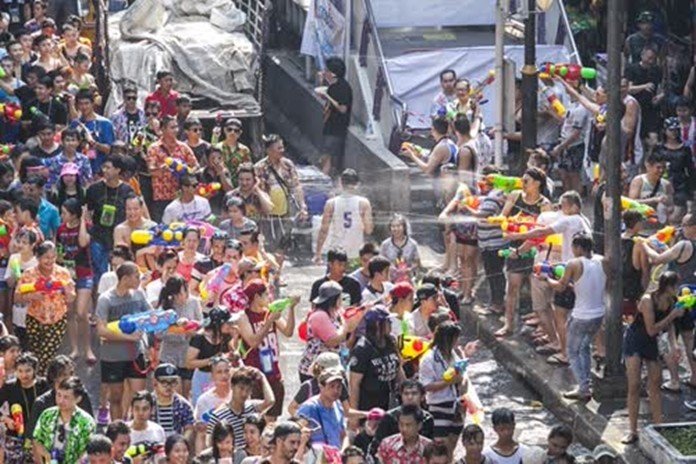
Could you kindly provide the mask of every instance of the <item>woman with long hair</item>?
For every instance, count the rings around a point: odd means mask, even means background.
[[[181,435],[175,434],[168,437],[165,442],[165,454],[166,458],[163,463],[170,464],[187,464],[191,461],[189,460],[190,452],[190,447],[188,441]]]
[[[86,204],[85,190],[81,183],[78,167],[73,163],[67,163],[62,169],[58,180],[49,194],[49,201],[60,209],[67,199],[76,198],[80,205]]]
[[[185,228],[182,244],[183,249],[179,253],[179,261],[176,272],[189,282],[191,280],[191,276],[194,264],[199,261],[203,260],[205,256],[198,252],[201,236],[201,232],[199,228],[193,227]]]
[[[657,151],[659,158],[667,163],[667,178],[672,184],[674,191],[674,210],[668,221],[673,224],[680,222],[687,210],[687,201],[692,196],[696,179],[696,174],[694,170],[694,162],[689,148],[685,146],[681,136],[681,125],[678,117],[669,117],[663,122],[664,132],[664,142],[658,146]]]
[[[199,300],[189,295],[187,282],[180,276],[169,277],[161,291],[156,307],[165,310],[174,310],[179,318],[185,318],[191,321],[201,321],[203,317]],[[181,394],[188,399],[191,388],[191,380],[193,376],[193,370],[186,368],[186,361],[185,357],[189,340],[193,334],[171,334],[166,332],[161,336],[162,342],[159,361],[174,364],[178,369],[181,380]]]
[[[234,448],[234,429],[228,422],[225,421],[216,423],[213,428],[211,436],[211,447],[204,450],[193,460],[194,464],[217,464],[226,461],[229,463],[236,463],[235,456],[237,454]]]
[[[89,252],[90,235],[88,231],[89,227],[86,216],[86,206],[82,206],[77,198],[70,198],[64,202],[61,208],[62,223],[57,230],[56,238],[58,250],[58,263],[70,271],[76,283],[77,298],[75,304],[75,310],[69,321],[68,330],[71,346],[70,358],[77,359],[81,353],[85,353],[87,364],[94,364],[97,360],[91,348],[89,318],[92,296],[92,289],[94,284]]]
[[[379,254],[385,257],[391,262],[390,275],[391,282],[406,281],[412,281],[415,272],[420,266],[420,256],[418,250],[418,244],[409,234],[410,228],[406,217],[400,214],[394,214],[389,222],[390,237],[384,240],[381,244]]]
[[[194,405],[198,398],[206,389],[212,385],[211,372],[211,366],[215,357],[229,352],[231,339],[226,326],[232,317],[227,309],[222,307],[214,307],[203,320],[204,330],[192,336],[186,352],[185,367],[194,370],[192,378],[191,393],[191,401]]]
[[[623,348],[628,386],[627,403],[630,429],[628,435],[621,441],[626,444],[635,442],[638,438],[637,431],[641,384],[641,373],[643,364],[647,365],[648,383],[647,387],[652,418],[653,423],[659,424],[662,420],[662,405],[660,391],[662,369],[660,364],[658,342],[661,333],[667,331],[671,347],[670,355],[676,352],[676,337],[673,322],[684,314],[684,309],[673,307],[678,293],[679,277],[677,273],[669,271],[662,274],[659,279],[658,288],[643,295],[638,305],[638,313],[625,332]]]

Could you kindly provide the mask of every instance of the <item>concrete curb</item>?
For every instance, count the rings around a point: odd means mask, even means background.
[[[562,392],[572,388],[570,373],[567,368],[556,367],[546,362],[545,357],[537,354],[529,343],[517,334],[502,341],[496,338],[494,333],[501,325],[494,315],[487,316],[477,313],[471,306],[463,306],[462,311],[462,322],[473,326],[479,338],[492,352],[496,360],[508,370],[522,379],[539,395],[544,406],[565,423],[571,426],[578,441],[590,449],[601,443],[606,443],[618,453],[621,461],[626,464],[647,464],[652,462],[641,453],[637,446],[624,446],[620,441],[626,432],[615,425],[603,415],[597,412],[613,405],[600,404],[593,400],[586,404],[568,401],[562,397]]]

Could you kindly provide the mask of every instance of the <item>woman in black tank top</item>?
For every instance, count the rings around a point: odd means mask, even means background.
[[[502,215],[509,217],[522,213],[536,218],[541,212],[549,209],[550,201],[540,193],[546,182],[546,175],[539,168],[529,168],[523,176],[523,190],[511,193],[503,209]],[[530,278],[533,265],[533,258],[511,258],[506,261],[507,281],[505,316],[505,325],[496,332],[496,336],[503,337],[512,334],[514,327],[514,317],[518,301],[520,289],[524,280]],[[521,241],[513,241],[508,245],[513,248],[518,248],[525,242]]]
[[[665,330],[672,330],[673,321],[682,315],[684,311],[671,308],[676,299],[679,278],[677,274],[670,271],[660,275],[658,289],[652,292],[644,294],[638,306],[639,311],[635,319],[625,332],[623,347],[628,385],[627,403],[630,429],[628,435],[621,441],[627,444],[635,442],[637,438],[637,428],[641,383],[641,372],[643,361],[646,365],[648,373],[648,391],[651,414],[654,423],[660,423],[662,419],[662,410],[660,393],[661,371],[658,348],[658,336]]]

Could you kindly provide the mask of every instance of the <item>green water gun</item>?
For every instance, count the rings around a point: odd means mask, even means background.
[[[520,254],[516,248],[508,248],[499,250],[498,253],[499,257],[506,259],[510,259],[513,255],[517,255],[519,259],[535,258],[538,253],[538,249],[534,247],[526,252]]]

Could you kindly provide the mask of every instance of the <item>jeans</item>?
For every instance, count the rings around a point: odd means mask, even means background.
[[[589,393],[590,387],[591,359],[590,345],[601,326],[603,317],[585,320],[574,318],[571,316],[567,324],[567,348],[569,363],[572,371],[579,386],[579,390],[583,393]]]
[[[505,297],[506,285],[506,280],[504,270],[505,260],[498,255],[498,250],[482,250],[481,254],[486,277],[490,288],[491,296],[491,304],[497,306],[503,306]]]
[[[107,272],[110,261],[109,256],[110,251],[106,245],[95,240],[90,241],[90,252],[92,268],[94,276],[93,275],[93,280],[97,285],[102,275]]]

